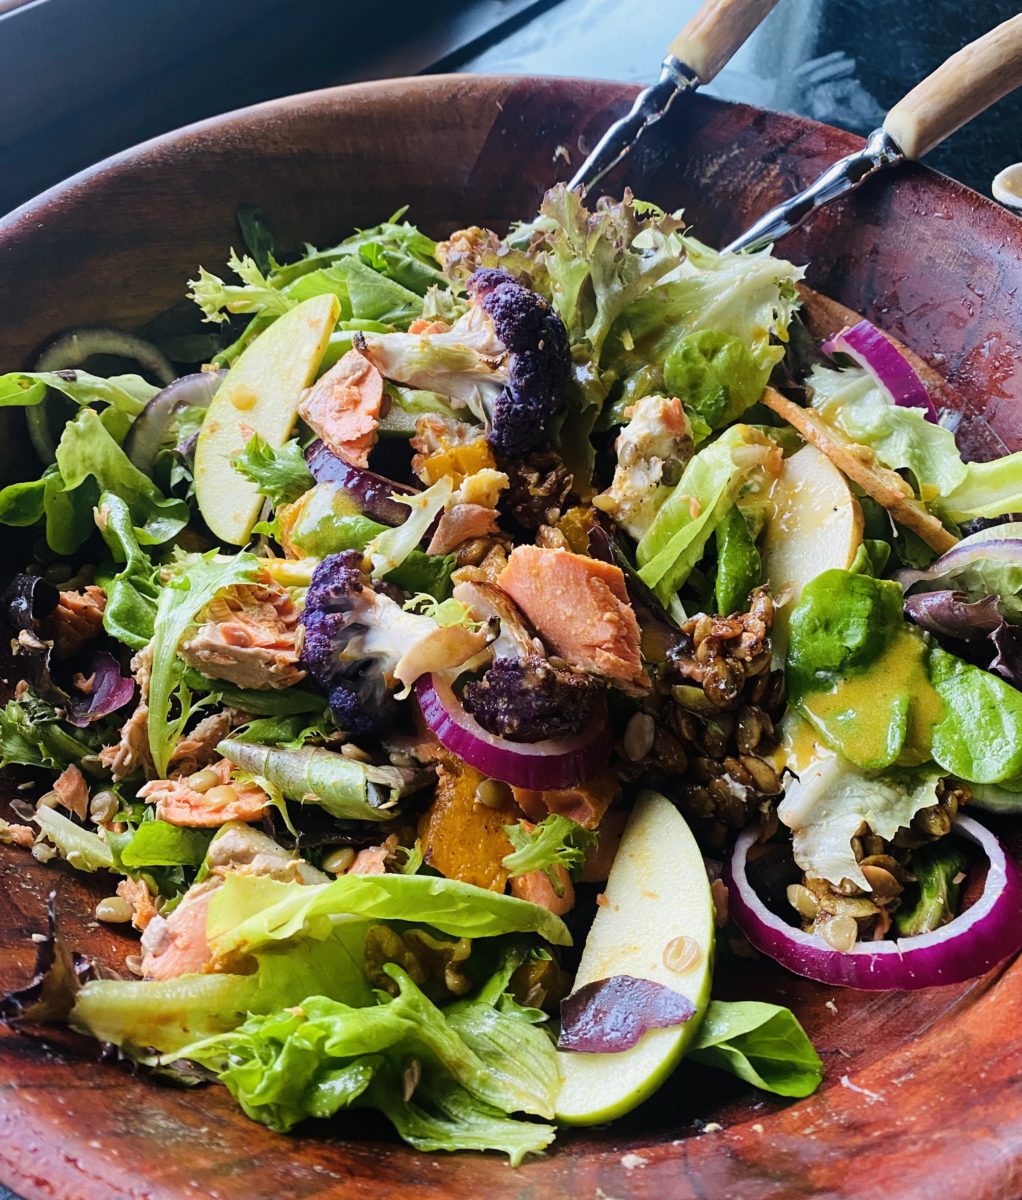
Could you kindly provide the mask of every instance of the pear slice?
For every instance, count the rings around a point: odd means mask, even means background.
[[[847,569],[852,565],[862,541],[863,523],[862,511],[844,476],[825,454],[811,444],[807,444],[786,460],[770,494],[774,509],[763,534],[762,553],[764,574],[777,605],[772,638],[775,660],[782,663],[787,641],[787,621],[803,590],[815,577],[830,569]]]
[[[713,906],[704,861],[686,821],[666,797],[649,791],[641,796],[629,819],[604,892],[605,901],[598,910],[584,948],[574,988],[619,974],[657,981],[688,998],[696,1009],[692,1017],[680,1026],[648,1030],[631,1049],[610,1053],[559,1053],[563,1082],[557,1105],[557,1119],[569,1125],[589,1125],[609,1121],[630,1110],[654,1092],[677,1065],[696,1033],[710,1000],[714,939]]]
[[[196,445],[194,471],[196,497],[200,511],[213,534],[224,542],[240,546],[249,538],[263,499],[256,486],[234,470],[231,460],[254,432],[259,434],[273,447],[283,446],[293,429],[301,393],[313,382],[339,314],[339,300],[332,294],[312,297],[281,316],[245,349],[210,402]]]

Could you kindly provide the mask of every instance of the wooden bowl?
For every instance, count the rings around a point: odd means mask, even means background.
[[[758,960],[722,983],[731,994],[775,999],[795,1007],[826,1062],[826,1082],[816,1096],[790,1105],[694,1067],[684,1067],[652,1102],[609,1129],[561,1135],[553,1152],[512,1172],[499,1157],[420,1155],[395,1142],[383,1124],[357,1113],[285,1138],[246,1120],[221,1088],[178,1091],[25,1036],[0,1033],[0,1177],[30,1200],[328,1197],[394,1198],[427,1195],[518,1197],[907,1197],[935,1190],[945,1200],[1022,1194],[1022,967],[1014,964],[970,984],[914,993],[871,994],[817,987]],[[47,193],[0,223],[0,368],[20,367],[56,330],[87,322],[136,327],[179,300],[199,262],[216,270],[238,238],[233,216],[240,203],[260,203],[272,214],[284,246],[321,244],[410,204],[412,219],[433,234],[467,223],[499,226],[532,213],[544,189],[569,169],[634,96],[634,87],[583,81],[456,76],[364,84],[271,103],[180,131],[110,160]],[[809,264],[809,283],[895,334],[948,380],[942,399],[961,410],[960,444],[973,457],[990,457],[1022,445],[1022,221],[951,181],[914,165],[872,183],[783,244],[784,255]],[[717,245],[861,140],[800,118],[699,97],[677,104],[609,188],[628,182],[642,197],[686,210],[698,236]],[[133,950],[131,937],[92,922],[92,906],[111,886],[40,865],[22,851],[0,847],[0,982],[14,987],[30,974],[31,932],[42,929],[46,892],[55,883],[71,941],[111,961]],[[19,465],[14,427],[1,448]]]

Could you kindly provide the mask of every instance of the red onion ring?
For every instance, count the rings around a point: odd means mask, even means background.
[[[568,738],[526,743],[514,742],[488,732],[464,709],[447,684],[435,676],[426,674],[416,682],[415,691],[425,722],[445,748],[489,777],[522,788],[541,791],[572,787],[590,778],[606,763],[611,749],[610,738],[606,734],[606,711],[597,711],[585,729]]]
[[[226,371],[197,372],[177,378],[154,396],[132,424],[124,443],[124,449],[132,463],[144,472],[149,473],[163,444],[168,427],[174,416],[180,409],[187,406],[206,407],[226,376]]]
[[[865,990],[911,990],[965,981],[980,975],[1022,948],[1022,870],[1005,852],[996,837],[979,822],[959,815],[954,822],[954,832],[978,845],[990,861],[984,891],[976,903],[946,925],[929,933],[897,940],[858,942],[848,953],[833,949],[822,937],[795,928],[769,910],[752,887],[746,871],[748,853],[758,834],[752,826],[740,835],[726,869],[730,915],[753,946],[794,973],[827,984]]]
[[[885,335],[869,321],[863,320],[853,326],[845,328],[828,338],[820,348],[828,356],[840,351],[869,373],[882,392],[897,406],[923,409],[927,420],[937,424],[937,411],[915,369]]]

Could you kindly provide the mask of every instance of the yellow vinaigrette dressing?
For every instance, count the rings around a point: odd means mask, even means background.
[[[843,679],[828,691],[811,693],[801,697],[800,706],[808,717],[822,730],[839,730],[844,751],[854,762],[863,767],[887,765],[895,758],[900,765],[911,766],[928,761],[931,756],[932,729],[943,715],[943,701],[930,682],[926,666],[927,648],[922,637],[906,628],[899,631],[881,655],[863,672]],[[905,727],[904,745],[898,750],[888,744],[893,729],[900,730]],[[892,715],[906,711],[907,721],[892,721]]]

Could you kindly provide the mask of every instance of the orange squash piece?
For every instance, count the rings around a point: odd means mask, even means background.
[[[471,766],[454,759],[449,759],[440,766],[435,797],[420,819],[418,830],[425,863],[448,877],[501,893],[505,890],[509,874],[500,861],[513,850],[503,827],[520,819],[510,795],[500,808],[490,808],[475,800],[477,786],[486,778]]]

